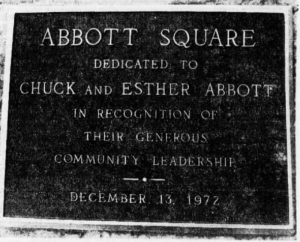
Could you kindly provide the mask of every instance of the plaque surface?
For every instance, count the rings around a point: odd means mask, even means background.
[[[290,73],[289,8],[272,8],[268,11],[248,8],[222,8],[212,11],[208,8],[189,6],[173,6],[159,9],[131,8],[112,10],[107,8],[69,11],[59,10],[14,12],[12,16],[13,22],[9,34],[11,41],[7,54],[2,115],[1,163],[6,166],[3,176],[2,219],[12,226],[17,223],[32,224],[36,227],[59,226],[96,226],[111,225],[135,227],[142,226],[198,230],[211,228],[263,231],[274,229],[284,234],[293,229],[291,118],[290,84],[293,80]]]

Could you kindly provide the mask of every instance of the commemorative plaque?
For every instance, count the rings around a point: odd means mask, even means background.
[[[139,231],[159,231],[165,233],[200,235],[203,231],[210,235],[259,234],[273,234],[294,235],[293,166],[293,92],[290,7],[264,9],[258,8],[214,8],[191,6],[160,7],[160,8],[133,7],[88,9],[57,9],[18,11],[12,13],[8,36],[3,97],[1,137],[2,191],[1,220],[7,227],[61,228]]]

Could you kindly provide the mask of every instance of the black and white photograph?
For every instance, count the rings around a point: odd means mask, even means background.
[[[299,109],[297,77],[297,20],[298,5],[296,1],[224,1],[169,1],[75,1],[19,1],[0,1],[0,89],[1,99],[0,174],[0,240],[15,241],[26,239],[55,239],[136,240],[184,241],[203,240],[297,240],[297,149],[297,126]]]

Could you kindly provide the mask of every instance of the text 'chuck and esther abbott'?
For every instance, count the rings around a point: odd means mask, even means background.
[[[202,47],[200,46],[235,47],[252,47],[256,46],[255,35],[255,31],[252,29],[244,29],[240,30],[228,29],[220,30],[216,28],[210,29],[207,28],[203,29],[178,29],[174,30],[166,28],[160,31],[158,36],[157,43],[161,46],[165,46],[174,45],[185,48],[189,48],[195,46]],[[139,32],[137,28],[106,28],[102,29],[96,28],[90,28],[85,30],[79,29],[53,29],[47,28],[43,34],[40,45],[43,46],[79,46],[83,44],[93,46],[101,44],[110,46],[121,43],[127,46],[133,46],[139,38]]]

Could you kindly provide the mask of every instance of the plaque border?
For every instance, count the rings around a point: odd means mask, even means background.
[[[292,170],[295,166],[294,154],[295,148],[294,135],[291,137],[291,130],[294,130],[294,124],[291,124],[291,115],[294,115],[294,101],[290,99],[290,95],[293,97],[295,90],[290,90],[290,86],[294,88],[293,64],[293,15],[291,6],[276,6],[222,5],[126,5],[106,5],[82,6],[78,5],[76,6],[24,6],[20,7],[16,6],[10,6],[5,9],[7,13],[6,51],[5,58],[4,76],[1,117],[0,158],[0,227],[5,227],[10,228],[14,227],[27,228],[62,229],[99,230],[108,230],[107,228],[117,227],[121,226],[125,230],[141,227],[154,227],[176,228],[221,229],[248,229],[260,231],[269,230],[290,230],[295,229],[295,207],[296,201],[294,193],[295,188],[293,182],[295,174]],[[285,35],[285,81],[287,144],[287,164],[288,184],[289,206],[289,223],[285,225],[257,224],[220,224],[202,223],[146,222],[112,221],[81,220],[49,219],[41,219],[17,217],[4,217],[4,199],[5,177],[6,149],[8,113],[10,74],[11,64],[14,21],[14,17],[16,13],[46,13],[49,12],[56,12],[60,13],[69,12],[218,12],[273,13],[284,13]]]

